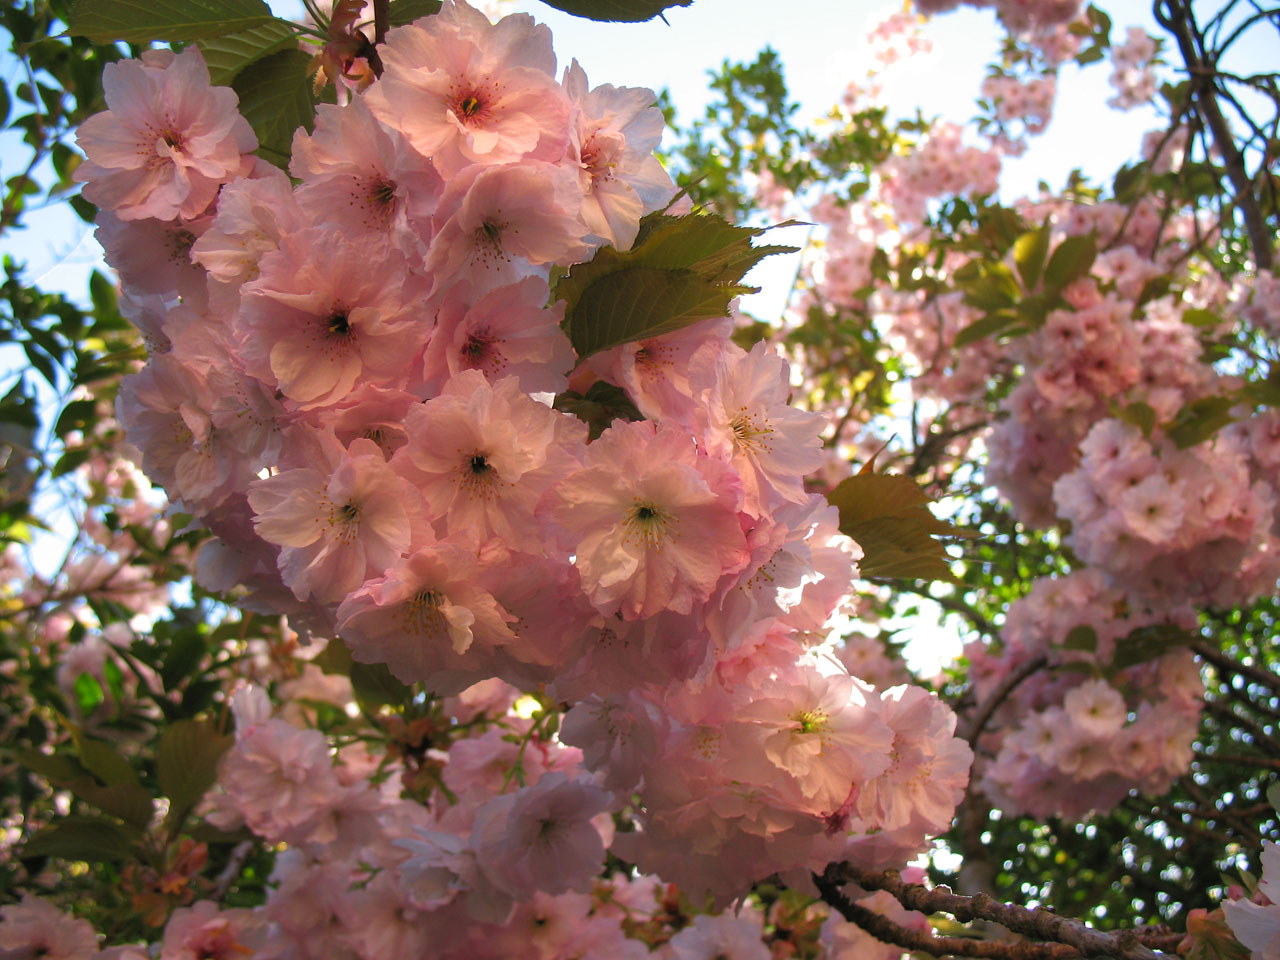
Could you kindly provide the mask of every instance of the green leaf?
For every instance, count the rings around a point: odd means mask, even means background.
[[[1182,321],[1195,327],[1206,328],[1216,327],[1222,323],[1221,317],[1212,310],[1197,308],[1183,310],[1181,317]]]
[[[171,800],[170,821],[178,825],[216,781],[218,760],[234,741],[232,736],[220,734],[211,722],[186,719],[172,723],[161,738],[157,751],[157,774],[162,792]]]
[[[678,6],[688,6],[693,0],[544,0],[548,5],[572,15],[597,21],[620,22],[637,22],[649,20],[659,15],[667,8]]]
[[[1017,316],[1006,311],[990,313],[960,330],[956,335],[954,342],[955,347],[959,348],[981,340],[991,335],[996,334],[1017,322]]]
[[[119,818],[134,827],[145,828],[150,822],[154,813],[154,801],[147,789],[138,783],[119,783],[106,786],[99,785],[90,776],[83,776],[63,784],[84,801],[108,814]]]
[[[99,44],[121,41],[144,43],[155,40],[184,42],[245,31],[274,19],[264,0],[168,0],[158,3],[147,0],[78,0],[69,18],[68,33],[83,36]]]
[[[164,658],[160,673],[165,691],[172,691],[193,673],[207,652],[205,639],[193,631],[181,633],[174,638],[171,645]]]
[[[388,706],[400,706],[409,702],[412,694],[411,688],[399,681],[384,664],[354,662],[351,669],[350,676],[354,693],[363,705],[375,707]]]
[[[1096,238],[1091,235],[1066,237],[1054,251],[1044,271],[1044,283],[1046,288],[1059,291],[1075,280],[1087,274],[1097,255]]]
[[[154,804],[148,791],[139,782],[118,782],[104,786],[96,781],[85,768],[73,758],[65,754],[45,755],[32,749],[18,754],[19,763],[29,770],[43,776],[56,786],[70,790],[82,800],[110,815],[115,816],[140,829],[149,823],[154,811]]]
[[[982,265],[980,275],[975,278],[963,281],[958,284],[964,293],[964,302],[979,309],[993,311],[1014,307],[1021,292],[1009,268],[1002,263],[987,263]]]
[[[134,856],[133,836],[131,832],[110,820],[85,816],[69,816],[55,822],[41,831],[24,845],[23,857],[49,856],[78,861],[105,862],[128,860]]]
[[[842,481],[828,496],[828,501],[839,509],[841,531],[856,541],[864,552],[859,564],[861,576],[869,578],[944,580],[955,581],[943,543],[934,537],[964,535],[949,524],[934,517],[928,508],[929,499],[911,476],[863,472]]]
[[[291,153],[294,132],[301,127],[309,131],[313,128],[315,105],[307,72],[310,58],[300,50],[290,49],[274,53],[251,64],[239,72],[231,85],[240,98],[239,111],[250,123],[259,141],[258,155],[282,168],[287,168]]]
[[[118,784],[138,784],[138,776],[129,761],[107,742],[86,737],[73,729],[73,737],[81,764],[100,781],[107,786]]]
[[[293,25],[284,20],[274,19],[245,31],[201,40],[197,44],[204,56],[213,86],[230,85],[234,79],[245,67],[274,53],[297,48],[298,35]]]
[[[1047,224],[1035,230],[1023,234],[1013,243],[1013,254],[1016,267],[1026,290],[1030,291],[1034,289],[1039,281],[1049,249],[1050,241],[1050,230]]]
[[[1098,635],[1093,627],[1081,624],[1071,629],[1064,639],[1062,646],[1069,650],[1080,650],[1090,652],[1096,652],[1098,644]]]
[[[1189,403],[1180,410],[1173,421],[1164,428],[1167,436],[1182,450],[1208,440],[1220,429],[1235,420],[1230,411],[1239,402],[1239,397],[1230,394],[1203,397]]]
[[[733,226],[717,215],[695,214],[679,218],[654,213],[644,220],[632,250],[620,252],[611,247],[602,247],[590,261],[576,265],[556,283],[555,297],[567,301],[562,325],[581,359],[622,344],[673,332],[701,320],[726,316],[732,298],[755,290],[738,282],[763,257],[795,248],[776,246],[752,246],[751,239],[763,233],[764,229]]]
[[[1112,663],[1114,669],[1119,670],[1157,659],[1179,647],[1185,646],[1195,641],[1196,637],[1186,631],[1169,624],[1157,624],[1136,629],[1117,642],[1116,650]]]
[[[441,0],[391,0],[389,7],[389,18],[392,26],[401,26],[438,13],[441,7]]]
[[[1148,403],[1138,401],[1129,404],[1117,413],[1118,419],[1135,426],[1142,430],[1143,434],[1149,437],[1156,424],[1156,412]]]
[[[73,686],[78,708],[83,716],[90,713],[105,700],[105,695],[100,683],[93,675],[86,672],[81,672],[76,679]]]
[[[596,381],[584,394],[568,391],[557,396],[553,404],[554,408],[573,415],[589,426],[589,439],[594,440],[617,419],[634,421],[645,419],[623,389],[605,381]]]
[[[330,639],[324,649],[312,660],[324,673],[334,675],[349,676],[353,662],[351,654],[344,642],[339,638]]]
[[[1280,812],[1280,782],[1276,782],[1269,787],[1266,793],[1266,799],[1279,814]]]

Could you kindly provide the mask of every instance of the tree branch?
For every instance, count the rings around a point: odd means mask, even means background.
[[[1221,670],[1230,672],[1270,690],[1274,693],[1280,693],[1280,675],[1257,667],[1246,665],[1205,643],[1196,643],[1191,645],[1191,649],[1204,660]]]
[[[1047,655],[1041,654],[1028,661],[1005,677],[1000,685],[979,709],[972,722],[963,736],[973,747],[994,713],[1016,687],[1033,674],[1046,666],[1048,661]]]
[[[1050,941],[1072,948],[1070,955],[1054,948],[1050,953],[1011,954],[1003,952],[965,955],[978,956],[1114,957],[1123,960],[1172,960],[1169,955],[1157,953],[1143,943],[1144,934],[1134,930],[1123,930],[1112,933],[1095,930],[1076,919],[1059,916],[1043,908],[1031,909],[998,901],[983,893],[970,896],[957,895],[944,885],[931,889],[918,884],[903,883],[896,871],[874,872],[845,862],[829,865],[821,880],[827,884],[854,883],[868,890],[887,890],[907,908],[930,914],[942,912],[951,914],[957,921],[989,920],[1027,937]],[[1030,944],[1043,949],[1046,944]],[[1023,944],[999,945],[1017,947]]]

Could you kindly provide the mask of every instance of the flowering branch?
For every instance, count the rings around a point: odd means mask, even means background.
[[[1021,943],[1011,944],[920,935],[921,944],[895,942],[939,956],[954,953],[970,956],[1024,958],[1057,957],[1117,957],[1126,960],[1156,960],[1170,955],[1155,952],[1142,941],[1147,935],[1131,929],[1112,933],[1091,929],[1077,919],[1059,916],[1043,908],[1031,909],[998,901],[983,893],[967,896],[957,895],[944,885],[931,889],[921,885],[902,882],[896,871],[875,872],[846,862],[829,865],[823,876],[815,879],[826,900],[844,913],[843,906],[827,898],[830,891],[839,894],[839,885],[852,882],[869,890],[887,890],[907,908],[929,914],[945,911],[962,923],[977,920],[993,921],[1016,933],[1057,943]],[[846,917],[879,938],[880,932],[846,913]],[[945,949],[932,949],[946,943]]]

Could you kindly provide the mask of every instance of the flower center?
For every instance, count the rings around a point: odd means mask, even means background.
[[[767,419],[759,414],[750,412],[746,407],[742,407],[730,423],[735,448],[740,452],[751,453],[770,452],[771,446],[766,439],[774,432]]]
[[[444,600],[444,595],[432,589],[424,589],[415,594],[405,603],[403,620],[406,632],[420,634],[436,634],[442,632],[444,625],[444,618],[440,611],[440,607]]]
[[[648,549],[659,547],[665,541],[676,537],[675,529],[678,524],[677,518],[653,502],[644,502],[637,499],[623,520],[627,531],[626,540],[643,546]]]
[[[328,329],[331,334],[338,337],[345,337],[349,335],[351,331],[351,327],[348,315],[345,310],[336,309],[330,315],[328,319]]]

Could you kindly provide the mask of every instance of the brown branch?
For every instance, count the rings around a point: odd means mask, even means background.
[[[373,0],[375,35],[374,44],[379,45],[384,43],[390,26],[389,5],[389,0]]]
[[[210,898],[216,902],[221,902],[244,867],[245,863],[253,851],[255,843],[247,840],[241,842],[234,848],[224,869],[217,879]]]
[[[1273,241],[1267,228],[1265,218],[1253,193],[1252,179],[1247,172],[1241,152],[1237,149],[1233,133],[1218,104],[1215,87],[1216,68],[1213,62],[1202,59],[1197,51],[1193,14],[1188,0],[1157,0],[1154,13],[1161,25],[1174,35],[1190,78],[1196,102],[1219,150],[1225,170],[1235,192],[1235,200],[1242,214],[1256,264],[1259,270],[1269,270],[1273,262]]]
[[[967,896],[956,895],[945,885],[930,889],[918,884],[903,883],[896,871],[875,872],[845,862],[829,865],[822,879],[829,884],[854,883],[868,890],[887,890],[906,908],[929,914],[946,912],[961,922],[984,920],[996,922],[1012,931],[1037,940],[1050,941],[1073,948],[1073,954],[1085,957],[1111,957],[1123,960],[1159,960],[1169,955],[1158,954],[1142,942],[1142,933],[1132,930],[1105,932],[1090,928],[1077,919],[1059,916],[1043,908],[1032,909],[999,901],[983,893]],[[1070,956],[1056,951],[1051,956]]]
[[[997,960],[1074,960],[1080,956],[1073,948],[1060,944],[1038,944],[1025,941],[1014,942],[933,935],[930,931],[904,928],[889,918],[853,902],[840,892],[840,883],[827,879],[826,875],[814,874],[814,879],[824,901],[834,908],[847,920],[855,924],[877,940],[898,946],[910,951],[926,953],[938,957],[959,955]]]
[[[985,729],[991,717],[1017,686],[1033,674],[1046,666],[1049,658],[1045,655],[1041,654],[1028,661],[1005,677],[999,686],[980,708],[963,736],[972,746],[976,746],[977,740]]]
[[[1275,758],[1258,755],[1228,754],[1218,754],[1196,751],[1195,756],[1198,761],[1237,766],[1255,770],[1259,768],[1280,771],[1280,758]]]
[[[1211,699],[1206,699],[1205,704],[1206,710],[1217,717],[1222,721],[1227,721],[1230,727],[1241,730],[1251,736],[1255,745],[1266,749],[1280,756],[1280,743],[1263,729],[1261,725],[1237,713],[1232,707]]]
[[[1191,645],[1192,651],[1220,670],[1230,672],[1279,694],[1280,694],[1280,675],[1264,669],[1244,664],[1206,643],[1196,643]]]

